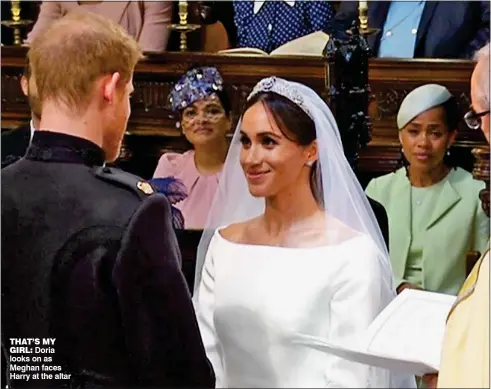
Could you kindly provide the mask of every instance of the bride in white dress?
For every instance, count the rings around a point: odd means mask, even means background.
[[[249,96],[247,106],[235,132],[204,234],[199,246],[194,297],[198,321],[206,351],[216,373],[216,387],[268,388],[332,387],[415,387],[414,377],[393,374],[385,370],[351,362],[293,342],[291,336],[297,333],[307,334],[339,343],[351,341],[359,333],[363,331],[395,295],[389,259],[381,233],[364,193],[345,158],[336,122],[327,106],[315,92],[303,85],[272,77],[261,81]]]

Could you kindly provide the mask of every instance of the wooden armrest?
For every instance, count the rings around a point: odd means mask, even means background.
[[[477,251],[471,251],[467,253],[466,258],[466,276],[468,276],[477,262],[481,256],[481,253]]]

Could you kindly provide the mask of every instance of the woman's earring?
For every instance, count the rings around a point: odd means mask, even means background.
[[[313,161],[307,161],[306,164],[306,166],[311,167],[313,166]]]
[[[447,156],[450,156],[450,150],[448,149],[446,153]]]
[[[175,125],[175,126],[178,130],[181,126],[180,122],[178,120]]]

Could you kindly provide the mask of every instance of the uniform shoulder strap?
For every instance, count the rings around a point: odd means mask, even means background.
[[[139,198],[144,199],[156,192],[152,185],[145,180],[137,176],[119,169],[102,166],[97,166],[92,169],[93,174],[99,179],[115,185],[129,189],[135,193]]]

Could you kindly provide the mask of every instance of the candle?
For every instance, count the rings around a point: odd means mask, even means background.
[[[362,10],[362,9],[364,10],[368,9],[368,1],[359,1],[359,9]]]
[[[179,0],[178,5],[178,13],[181,25],[186,25],[187,23],[188,8],[188,4],[187,1],[185,1]]]

